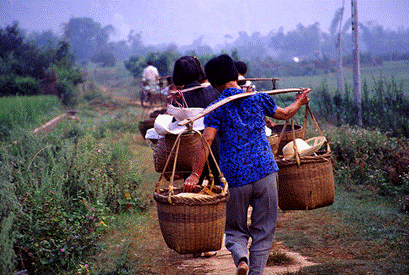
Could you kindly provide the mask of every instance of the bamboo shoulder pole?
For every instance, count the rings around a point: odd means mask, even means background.
[[[260,92],[251,92],[238,94],[225,98],[222,100],[204,109],[204,110],[192,117],[181,121],[177,124],[180,126],[184,126],[208,114],[221,106],[225,105],[227,103],[237,99],[246,97],[259,93],[265,93],[271,95],[272,95],[295,92],[302,92],[303,89],[299,88],[298,89],[294,88],[290,89],[279,89]]]
[[[169,94],[176,95],[174,94],[182,93],[195,90],[201,88],[205,88],[209,85],[201,85],[199,86],[195,86],[190,88],[179,90],[170,91]]]
[[[239,79],[238,81],[276,81],[281,79],[278,78],[247,78],[243,79]]]

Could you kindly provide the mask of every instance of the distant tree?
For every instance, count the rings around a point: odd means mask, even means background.
[[[19,27],[18,22],[15,22],[11,25],[7,26],[3,29],[0,29],[0,58],[4,64],[8,65],[1,70],[8,68],[8,73],[12,73],[21,76],[30,76],[38,79],[42,77],[44,69],[48,66],[47,59],[44,59],[39,50],[36,46],[26,41],[24,32]]]
[[[96,53],[91,59],[91,61],[95,63],[99,63],[104,67],[114,67],[116,64],[116,60],[115,56],[111,53],[105,52],[99,52],[101,53]]]
[[[231,56],[234,61],[238,61],[240,60],[239,56],[238,51],[237,49],[233,49],[231,52]]]
[[[124,40],[121,41],[111,42],[108,43],[107,50],[105,51],[112,53],[118,60],[122,61],[130,57],[130,48],[126,41]]]
[[[145,58],[139,55],[134,55],[129,58],[129,59],[124,61],[124,65],[127,70],[131,73],[134,78],[136,78],[139,76],[141,76],[143,70],[146,65],[146,63]]]
[[[109,36],[114,30],[113,26],[109,25],[104,27],[102,27],[100,23],[96,22],[92,19],[87,17],[80,18],[71,18],[66,26],[65,31],[65,35],[71,45],[73,51],[79,61],[86,60],[90,60],[94,54],[102,51],[106,49],[108,44]]]
[[[342,30],[341,32],[342,24],[342,20],[344,12],[344,7],[345,1],[343,1],[343,6],[337,10],[331,24],[330,31],[332,36],[337,36],[335,44],[337,51],[337,88],[341,95],[342,97],[344,94],[344,85],[343,74],[342,53]]]
[[[143,56],[147,54],[149,52],[148,51],[144,46],[142,40],[142,36],[141,32],[136,32],[135,30],[131,30],[129,34],[128,33],[127,41],[129,45],[130,49],[130,53],[133,55],[139,55]]]
[[[57,47],[60,40],[61,40],[59,36],[53,33],[51,29],[47,31],[41,32],[34,32],[28,35],[27,40],[35,44],[38,48],[45,50],[52,48],[56,48]]]
[[[319,23],[316,23],[310,26],[306,27],[305,28],[302,24],[298,24],[296,30],[288,32],[285,38],[284,44],[284,48],[295,56],[301,56],[305,58],[315,58],[320,51],[320,41],[321,37],[320,32]]]
[[[153,53],[151,52],[145,57],[146,61],[151,61],[154,66],[158,69],[160,75],[163,76],[171,74],[173,70],[173,67],[174,63],[180,55],[176,52],[172,50],[167,50],[161,53],[157,52]]]

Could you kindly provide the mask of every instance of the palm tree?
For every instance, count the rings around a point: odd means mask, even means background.
[[[341,44],[342,30],[341,30],[343,14],[344,12],[344,8],[345,0],[343,0],[343,2],[342,7],[337,10],[332,21],[330,29],[330,33],[334,36],[336,31],[338,32],[335,44],[337,51],[337,88],[341,95],[342,97],[344,94],[344,85],[343,76],[342,65],[343,67],[342,60],[342,48]]]

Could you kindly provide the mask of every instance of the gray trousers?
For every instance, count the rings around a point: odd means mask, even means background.
[[[248,250],[247,250],[249,238],[251,238],[251,244],[249,248],[250,255],[249,260],[250,275],[263,274],[264,269],[271,249],[276,226],[278,206],[277,191],[277,173],[273,173],[262,179],[246,185],[229,189],[230,193],[230,198],[227,203],[225,235],[226,233],[225,244],[226,248],[231,252],[235,265],[238,266],[240,259],[244,258],[248,259]],[[248,227],[247,220],[248,209],[250,205],[253,208],[251,216],[251,223]]]

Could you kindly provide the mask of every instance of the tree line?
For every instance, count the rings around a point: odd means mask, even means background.
[[[61,40],[52,40],[56,37],[50,32],[45,32],[42,37],[44,43],[37,43],[27,37],[22,29],[20,29],[18,23],[14,22],[13,24],[0,29],[0,96],[26,95],[51,94],[58,96],[65,105],[73,104],[73,86],[84,81],[83,76],[80,69],[75,66],[75,58],[70,49],[70,45],[67,41]]]
[[[113,41],[108,40],[115,30],[112,25],[104,26],[88,17],[73,17],[64,25],[62,38],[50,31],[39,33],[31,33],[28,38],[44,46],[57,43],[61,38],[70,43],[72,51],[78,62],[86,62],[91,61],[100,62],[105,66],[113,65],[117,61],[122,61],[136,55],[144,56],[151,52],[175,51],[183,54],[194,51],[197,55],[216,54],[224,50],[229,52],[233,49],[237,49],[241,57],[248,60],[258,58],[264,59],[269,58],[278,61],[290,61],[296,56],[299,60],[336,59],[336,45],[337,35],[335,26],[337,22],[339,14],[335,13],[333,23],[328,32],[321,29],[319,22],[306,27],[300,23],[295,29],[285,33],[283,27],[276,31],[272,30],[267,35],[261,35],[258,31],[251,34],[242,31],[238,32],[238,38],[233,41],[229,42],[231,35],[226,34],[226,41],[215,48],[209,46],[203,42],[203,36],[196,39],[189,45],[180,46],[170,43],[159,46],[144,45],[141,31],[132,30],[124,41]],[[409,29],[388,30],[379,25],[368,23],[364,24],[360,23],[361,52],[370,56],[370,59],[383,60],[409,58]],[[347,57],[352,50],[350,29],[351,21],[347,20],[342,29],[343,55]]]

